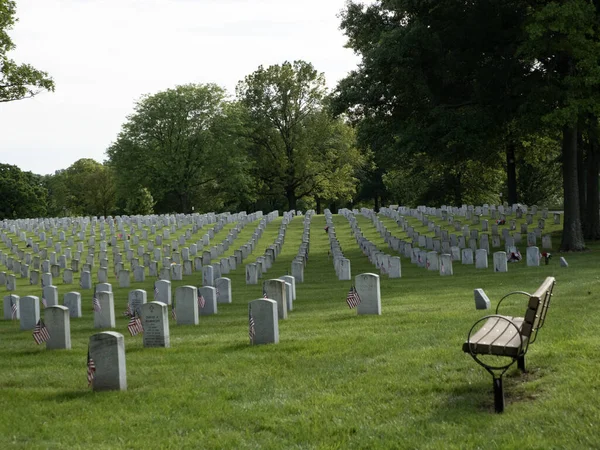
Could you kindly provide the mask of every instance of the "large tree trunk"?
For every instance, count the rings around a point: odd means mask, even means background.
[[[585,245],[580,218],[579,199],[578,171],[577,164],[577,129],[576,125],[566,125],[563,129],[563,140],[562,144],[563,166],[564,211],[564,226],[560,251],[580,251],[585,249]]]
[[[584,235],[586,239],[592,240],[596,240],[600,239],[600,184],[599,180],[600,164],[600,144],[598,137],[595,133],[590,133],[587,161],[586,170],[587,168],[587,197],[585,215],[585,231]]]
[[[584,161],[584,155],[585,145],[582,134],[581,132],[578,132],[577,143],[577,169],[578,181],[579,201],[580,217],[582,220],[585,216],[586,206],[586,169]],[[586,224],[582,222],[582,229],[585,235]]]
[[[286,191],[286,195],[288,202],[288,211],[297,209],[297,199],[295,191],[293,188],[287,188]]]
[[[510,206],[518,202],[517,183],[516,165],[515,146],[514,142],[510,140],[506,147],[506,169],[507,179],[508,197],[508,202]]]
[[[321,198],[318,196],[315,197],[316,205],[316,212],[317,214],[321,214]]]

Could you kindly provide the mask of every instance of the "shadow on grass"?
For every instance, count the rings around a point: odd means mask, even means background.
[[[49,395],[45,397],[45,400],[55,402],[66,402],[94,396],[95,394],[93,390],[90,388],[85,390],[71,391],[64,391]]]

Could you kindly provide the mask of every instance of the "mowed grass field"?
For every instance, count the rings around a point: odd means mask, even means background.
[[[201,317],[199,326],[178,326],[171,320],[171,349],[144,349],[141,336],[132,337],[126,332],[127,319],[123,317],[129,289],[146,289],[151,300],[153,279],[120,290],[113,276],[117,330],[125,335],[128,391],[94,393],[86,384],[86,357],[89,338],[93,333],[92,291],[82,291],[83,318],[71,320],[72,350],[48,351],[34,343],[30,331],[19,331],[18,322],[0,321],[0,449],[13,448],[190,448],[279,449],[416,448],[429,449],[452,448],[598,448],[600,415],[600,258],[597,245],[582,254],[565,254],[570,267],[560,268],[557,253],[548,266],[527,267],[524,262],[509,265],[509,273],[496,273],[484,270],[454,262],[454,276],[445,278],[402,259],[402,279],[381,278],[382,316],[359,316],[344,303],[351,282],[338,282],[329,254],[324,215],[312,218],[310,258],[305,270],[305,282],[296,284],[297,298],[287,320],[279,322],[279,345],[249,346],[246,303],[262,296],[261,285],[246,286],[243,266],[228,275],[232,281],[233,304],[219,306],[217,316]],[[460,349],[474,321],[493,311],[475,311],[473,289],[483,287],[495,307],[499,298],[512,290],[534,291],[548,275],[558,279],[546,324],[527,354],[528,373],[523,375],[513,367],[505,377],[506,413],[494,414],[491,376]],[[288,273],[301,241],[303,217],[297,217],[289,224],[282,252],[264,278],[275,278]],[[377,271],[361,253],[344,217],[335,215],[334,224],[345,256],[351,259],[353,275]],[[253,255],[243,263],[253,262],[276,239],[281,217],[269,224]],[[368,218],[357,216],[365,236],[392,255]],[[524,297],[514,296],[501,312],[522,316],[525,310]],[[258,222],[248,224],[229,250],[230,254],[249,239]],[[17,295],[41,295],[41,287],[30,287],[27,279],[18,279]],[[78,289],[78,278],[68,287],[55,280],[61,300],[64,293]],[[172,285],[201,284],[200,272]],[[381,217],[395,236],[405,236],[393,221]],[[232,225],[228,225],[210,244],[223,241]],[[559,233],[552,238],[558,247]],[[193,241],[201,240],[202,230]]]

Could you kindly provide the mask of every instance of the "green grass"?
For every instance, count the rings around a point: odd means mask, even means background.
[[[454,277],[443,277],[402,260],[402,279],[381,278],[382,316],[359,316],[344,303],[350,282],[338,282],[329,257],[324,216],[315,216],[312,221],[310,255],[303,283],[296,286],[298,298],[288,320],[279,322],[280,344],[252,347],[248,345],[247,302],[262,296],[261,285],[245,286],[243,265],[231,274],[233,304],[219,306],[218,316],[201,317],[199,326],[177,326],[171,321],[171,349],[143,349],[141,336],[129,337],[123,315],[129,289],[144,288],[151,298],[153,279],[120,290],[112,276],[118,332],[125,334],[128,391],[95,393],[87,388],[85,361],[89,336],[99,331],[93,328],[91,291],[82,291],[84,318],[71,320],[72,351],[48,351],[35,345],[30,332],[19,331],[17,322],[0,321],[0,448],[275,448],[598,448],[600,443],[596,428],[600,418],[598,379],[600,280],[598,246],[583,254],[565,255],[571,267],[560,269],[557,254],[549,266],[528,267],[523,263],[509,265],[509,273],[496,273],[454,263]],[[501,295],[514,290],[533,291],[549,274],[558,280],[545,327],[527,355],[528,373],[524,375],[511,368],[505,381],[506,413],[494,415],[491,377],[460,349],[472,324],[486,312],[474,310],[473,288],[484,288],[494,307]],[[337,234],[345,256],[351,259],[353,275],[376,270],[361,253],[344,217],[333,216]],[[303,218],[295,218],[289,225],[283,250],[265,278],[275,278],[287,273],[300,244]],[[244,262],[250,262],[275,240],[281,218],[269,224],[253,255]],[[357,216],[364,235],[385,251],[392,254],[368,219]],[[247,225],[227,254],[247,242],[256,226],[256,222]],[[41,289],[19,279],[17,295],[39,295]],[[506,313],[522,314],[525,306],[517,297],[506,305]],[[394,236],[405,237],[393,221],[381,217]],[[60,299],[65,292],[77,289],[78,278],[68,287],[57,281]],[[201,273],[172,285],[201,284]],[[220,242],[227,234],[227,226],[212,242]]]

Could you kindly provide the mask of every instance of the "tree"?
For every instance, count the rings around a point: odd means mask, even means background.
[[[289,209],[297,209],[297,200],[307,197],[314,197],[318,200],[346,197],[354,188],[356,181],[353,176],[354,167],[361,162],[355,151],[352,133],[343,122],[332,118],[326,106],[326,91],[324,75],[316,71],[311,64],[303,61],[296,61],[266,67],[261,66],[239,83],[236,89],[237,97],[247,110],[251,142],[250,153],[255,165],[255,173],[262,187],[262,194],[278,198],[284,194]]]
[[[514,54],[517,45],[523,7],[519,1],[493,2],[463,2],[456,0],[442,0],[434,2],[394,1],[378,1],[368,6],[350,2],[342,15],[342,28],[348,37],[348,46],[363,58],[359,67],[339,83],[334,93],[335,111],[348,114],[358,126],[359,140],[374,151],[377,165],[385,164],[387,170],[400,169],[410,160],[425,154],[432,163],[446,167],[437,191],[445,195],[452,193],[451,203],[460,204],[467,200],[469,172],[475,166],[494,172],[504,166],[500,155],[506,150],[499,137],[504,133],[520,103],[521,75],[527,70]]]
[[[42,217],[46,215],[47,190],[43,187],[42,177],[28,172],[23,172],[16,166],[4,164],[0,164],[0,220],[9,219]]]
[[[128,198],[126,210],[127,214],[132,215],[148,215],[153,214],[154,210],[154,201],[150,192],[147,188],[141,187],[135,193],[135,194]]]
[[[15,17],[16,6],[14,0],[0,0],[0,102],[8,102],[32,97],[45,90],[50,91],[54,91],[54,83],[47,73],[36,69],[28,64],[18,64],[13,60],[8,58],[7,53],[16,47],[8,35],[7,31],[12,29],[17,19]]]
[[[114,212],[116,187],[111,168],[99,163],[93,159],[83,158],[74,163],[66,169],[58,171],[53,175],[44,177],[44,183],[49,193],[49,211],[52,216],[75,215],[100,215],[107,216]]]
[[[581,160],[578,148],[578,138],[581,132],[582,124],[590,115],[594,118],[591,122],[595,128],[600,112],[600,75],[597,70],[600,59],[600,39],[598,27],[600,3],[581,0],[568,0],[563,2],[534,2],[528,12],[525,27],[526,37],[519,50],[520,56],[532,63],[531,77],[540,80],[530,92],[529,103],[541,110],[542,121],[562,131],[562,155],[564,206],[564,227],[560,249],[564,251],[578,251],[586,248],[582,229],[580,192]],[[598,215],[597,210],[592,213]]]
[[[240,122],[239,108],[225,100],[225,91],[215,84],[187,84],[146,96],[136,103],[134,113],[128,117],[116,141],[108,149],[109,164],[115,171],[121,203],[126,203],[128,198],[141,186],[149,190],[159,212],[191,212],[193,205],[197,210],[218,210],[224,204],[223,193],[231,179],[245,180],[244,172],[247,168],[244,152],[244,143],[237,130]]]

